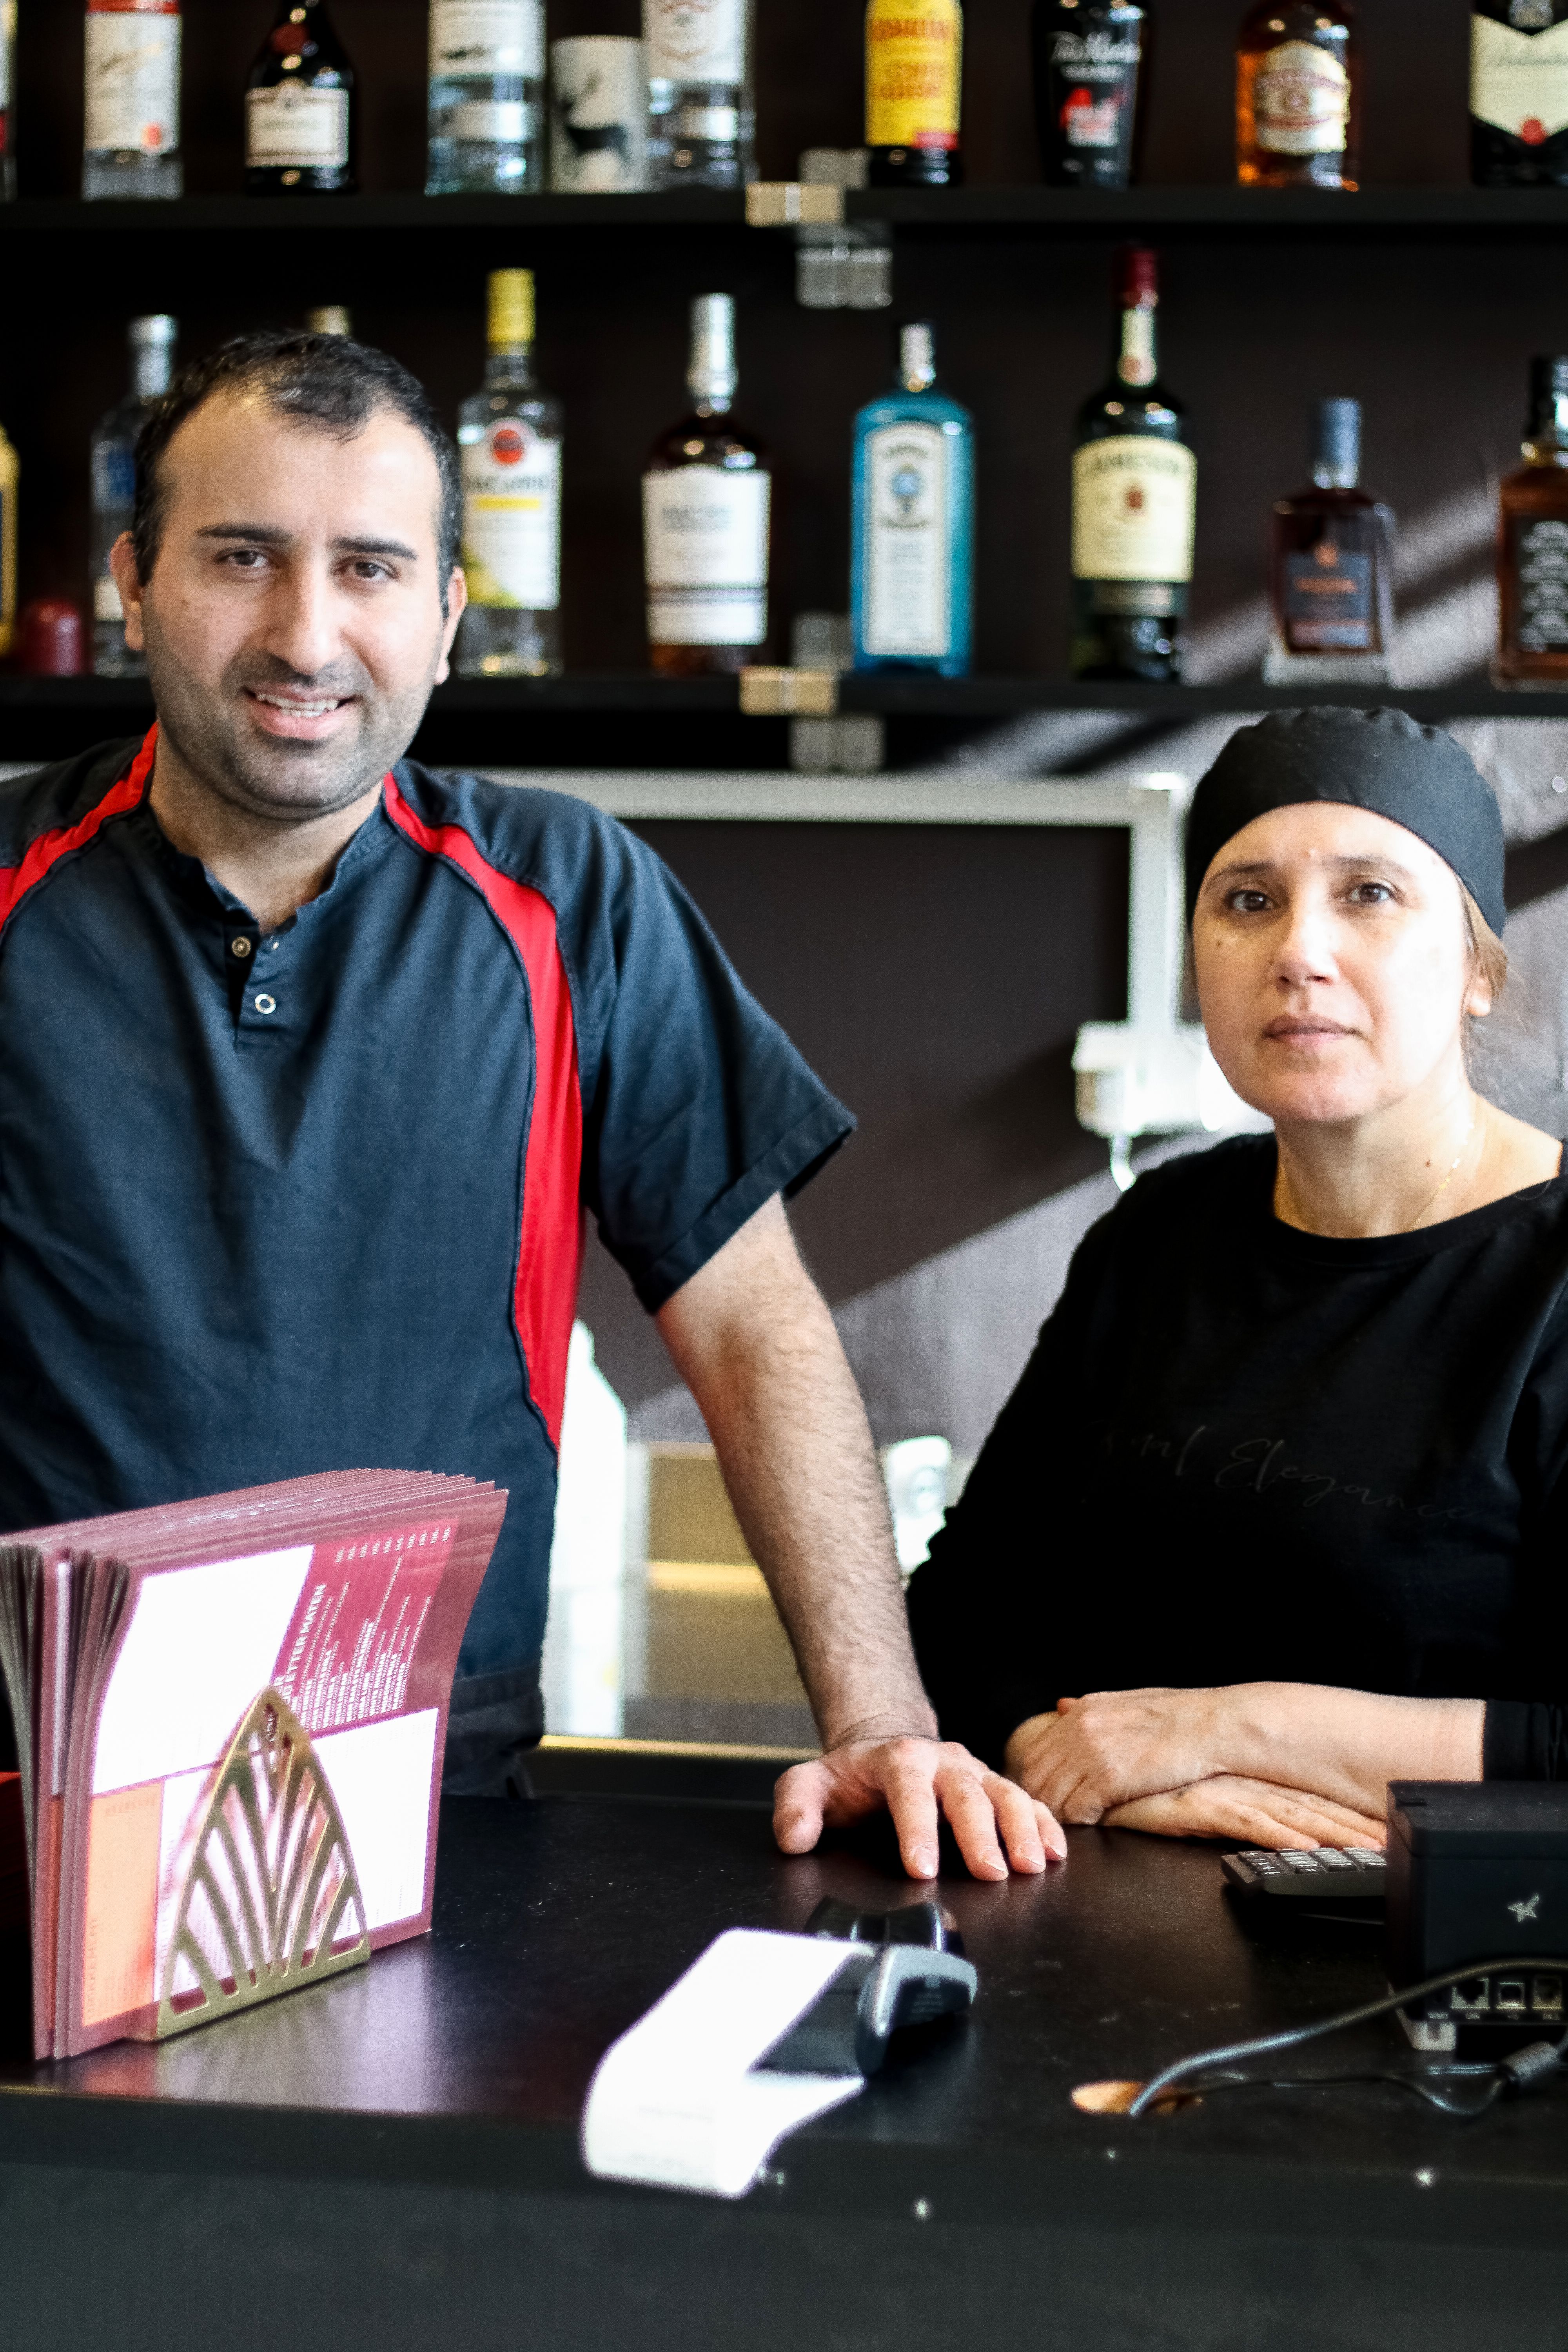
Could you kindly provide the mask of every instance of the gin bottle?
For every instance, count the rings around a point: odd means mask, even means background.
[[[144,675],[145,660],[126,646],[123,609],[108,559],[118,539],[132,526],[135,491],[135,445],[148,411],[168,388],[178,323],[166,314],[133,318],[128,329],[132,383],[125,397],[102,418],[91,437],[90,451],[92,589],[92,668],[99,677],[128,677]]]
[[[767,635],[771,476],[759,442],[731,422],[731,411],[738,379],[734,355],[734,305],[730,295],[699,296],[692,304],[690,361],[686,382],[695,405],[655,442],[643,478],[645,561],[651,667],[668,675],[734,673],[758,659]]]
[[[750,82],[752,0],[643,0],[643,29],[647,57],[649,120],[648,163],[653,184],[735,188],[753,177],[754,114]]]
[[[537,677],[559,674],[562,668],[560,596],[561,404],[539,387],[533,376],[534,283],[531,271],[510,270],[491,274],[489,302],[489,355],[483,388],[461,405],[458,436],[463,480],[462,559],[469,597],[456,642],[455,668],[462,678]]]
[[[970,663],[973,489],[972,419],[966,410],[936,390],[932,329],[922,322],[901,329],[897,388],[861,409],[854,428],[852,613],[855,667],[864,670],[917,668],[955,677],[966,673]]]
[[[1270,636],[1262,676],[1268,684],[1289,685],[1297,682],[1386,684],[1390,680],[1393,635],[1393,511],[1359,487],[1362,411],[1354,399],[1329,399],[1312,404],[1312,487],[1275,504],[1271,529]]]
[[[430,0],[428,154],[426,193],[531,193],[544,187],[546,176],[544,17],[542,0]]]
[[[82,195],[86,198],[177,198],[183,192],[179,114],[182,22],[179,0],[88,0],[85,27],[85,111]]]

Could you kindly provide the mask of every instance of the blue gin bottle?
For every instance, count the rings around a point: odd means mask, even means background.
[[[854,424],[852,604],[854,666],[858,670],[921,669],[953,677],[968,673],[971,659],[973,481],[972,418],[966,410],[934,388],[933,331],[923,321],[901,329],[897,390],[862,408]]]

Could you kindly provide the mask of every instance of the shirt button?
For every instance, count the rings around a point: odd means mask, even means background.
[[[269,994],[263,993],[257,996],[254,1001],[256,1010],[263,1015],[269,1015],[277,1010],[276,1000]]]
[[[247,958],[252,953],[252,941],[243,934],[235,937],[231,942],[231,952],[237,958]]]

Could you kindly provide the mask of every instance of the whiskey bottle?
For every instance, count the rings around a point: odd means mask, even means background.
[[[327,0],[285,0],[248,75],[247,93],[246,190],[250,194],[305,195],[355,193],[357,134],[354,71],[330,20]]]
[[[1361,73],[1352,0],[1259,0],[1244,19],[1237,49],[1237,179],[1253,186],[1357,188]]]
[[[921,322],[901,329],[896,388],[862,408],[855,422],[851,610],[856,669],[920,669],[954,677],[966,675],[970,664],[973,520],[973,425],[969,412],[935,388],[934,340],[931,325]]]
[[[461,405],[458,435],[463,481],[462,557],[469,597],[456,642],[455,668],[462,677],[540,677],[559,674],[563,667],[560,606],[560,523],[563,413],[560,402],[539,387],[531,370],[535,325],[533,274],[526,269],[493,272],[489,289],[489,354],[483,387]]]
[[[1531,363],[1531,399],[1522,447],[1523,466],[1504,478],[1500,489],[1498,552],[1500,629],[1492,677],[1499,687],[1568,687],[1568,357],[1537,357]]]
[[[429,105],[426,193],[533,193],[546,182],[544,9],[542,0],[431,0],[429,26]]]
[[[135,452],[137,438],[152,405],[168,390],[178,323],[166,314],[133,318],[128,330],[132,383],[125,397],[104,415],[90,438],[92,670],[100,677],[136,677],[146,673],[143,657],[126,647],[122,603],[110,564],[110,552],[120,537],[132,527],[136,482]]]
[[[179,117],[182,26],[180,0],[89,0],[85,26],[85,107],[82,194],[86,198],[176,198],[184,192]]]
[[[647,625],[652,668],[672,675],[736,672],[756,659],[767,635],[771,478],[764,452],[755,439],[730,421],[737,381],[732,298],[723,293],[698,297],[692,305],[690,362],[686,379],[694,407],[655,442],[642,479]]]
[[[1472,181],[1481,188],[1568,184],[1568,0],[1472,0],[1470,110]]]
[[[1044,179],[1051,185],[1124,189],[1132,178],[1149,10],[1132,0],[1036,0],[1033,20],[1036,110]]]
[[[647,60],[649,122],[647,155],[650,176],[655,186],[690,185],[734,189],[754,177],[754,110],[750,78],[753,0],[643,0],[643,31]]]
[[[1088,679],[1175,680],[1184,676],[1185,616],[1193,566],[1197,462],[1185,442],[1184,412],[1159,378],[1154,343],[1159,268],[1155,253],[1129,247],[1117,257],[1117,349],[1109,383],[1087,401],[1078,417],[1073,471],[1072,554],[1074,612],[1071,667],[1075,675]]]
[[[1327,398],[1312,404],[1311,487],[1274,506],[1271,529],[1269,643],[1262,676],[1272,686],[1300,682],[1383,684],[1390,681],[1393,638],[1393,510],[1359,488],[1362,413],[1357,400]]]
[[[963,18],[960,0],[868,0],[866,17],[866,134],[868,184],[880,186],[954,185],[963,178],[960,137]]]

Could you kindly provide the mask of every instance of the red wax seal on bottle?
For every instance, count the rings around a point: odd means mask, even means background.
[[[17,615],[14,643],[15,667],[25,673],[37,676],[71,677],[81,674],[83,667],[84,625],[80,609],[66,599],[38,598],[25,604]]]

